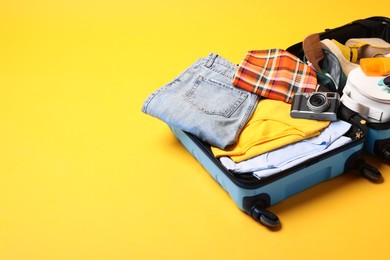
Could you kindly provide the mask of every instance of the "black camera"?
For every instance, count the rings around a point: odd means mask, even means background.
[[[315,92],[311,93],[298,93],[294,95],[293,99],[290,113],[291,117],[296,118],[301,118],[319,120],[324,120],[333,121],[337,120],[337,112],[340,101],[339,94],[334,92]]]

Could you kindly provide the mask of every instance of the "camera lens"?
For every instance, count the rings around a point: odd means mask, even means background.
[[[321,93],[315,93],[311,95],[307,101],[307,106],[313,111],[318,112],[322,112],[327,109],[330,103],[325,94]]]

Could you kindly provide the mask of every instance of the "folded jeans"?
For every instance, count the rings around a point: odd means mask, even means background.
[[[209,56],[199,59],[173,80],[151,94],[145,101],[142,107],[142,111],[163,121],[169,125],[174,126],[194,135],[203,141],[209,144],[223,149],[235,143],[242,129],[251,116],[257,105],[259,98],[257,95],[236,87],[231,84],[236,66],[232,63],[224,58],[212,52]]]

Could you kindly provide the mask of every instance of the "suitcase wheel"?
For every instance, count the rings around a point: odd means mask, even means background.
[[[254,206],[252,208],[251,215],[254,219],[262,224],[267,227],[272,229],[276,229],[280,227],[280,221],[278,217],[276,215],[269,211],[265,209]]]
[[[359,156],[360,157],[355,157],[350,161],[349,165],[349,169],[353,170],[358,173],[365,178],[373,182],[378,183],[383,181],[382,176],[378,169],[366,163],[363,158]]]
[[[387,162],[385,163],[390,164],[390,147],[386,147],[388,148],[384,148],[381,153],[381,156],[384,162]]]
[[[378,183],[382,181],[382,176],[380,172],[374,167],[362,161],[361,164],[360,168],[359,170],[361,175],[371,181]]]

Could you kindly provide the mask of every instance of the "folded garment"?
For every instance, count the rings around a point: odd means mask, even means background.
[[[223,148],[234,143],[242,129],[252,114],[258,102],[259,96],[255,94],[233,86],[231,82],[237,65],[212,52],[209,56],[199,59],[183,72],[174,79],[162,87],[152,93],[145,101],[142,107],[142,111],[163,121],[169,125],[174,126],[194,135],[205,142],[218,147]]]
[[[215,157],[228,156],[234,161],[238,162],[246,160],[253,157],[299,141],[319,135],[321,130],[325,128],[329,125],[330,121],[322,121],[305,119],[291,118],[290,113],[291,105],[281,101],[269,99],[261,99],[258,104],[252,116],[244,127],[236,143],[233,145],[223,150],[216,147],[211,147],[213,153]]]
[[[292,167],[304,162],[311,158],[313,158],[321,155],[327,152],[347,144],[351,142],[351,138],[343,136],[342,136],[330,145],[327,149],[314,153],[309,156],[300,158],[284,165],[278,168],[261,170],[262,171],[257,171],[253,172],[254,176],[260,179],[277,173],[291,168]]]
[[[255,176],[259,178],[269,176],[296,165],[302,162],[343,145],[351,141],[350,138],[343,136],[350,128],[352,125],[344,121],[339,120],[333,122],[318,136],[314,137],[292,144],[283,147],[269,152],[238,163],[236,163],[230,158],[225,156],[220,158],[221,163],[228,169],[238,173],[244,173],[253,172]]]
[[[270,49],[268,50],[258,50],[248,51],[239,65],[238,69],[235,73],[233,81],[233,85],[267,98],[284,101],[291,104],[293,95],[298,92],[312,92],[316,90],[317,86],[317,80],[315,72],[308,65],[304,63],[296,56],[282,49]]]

